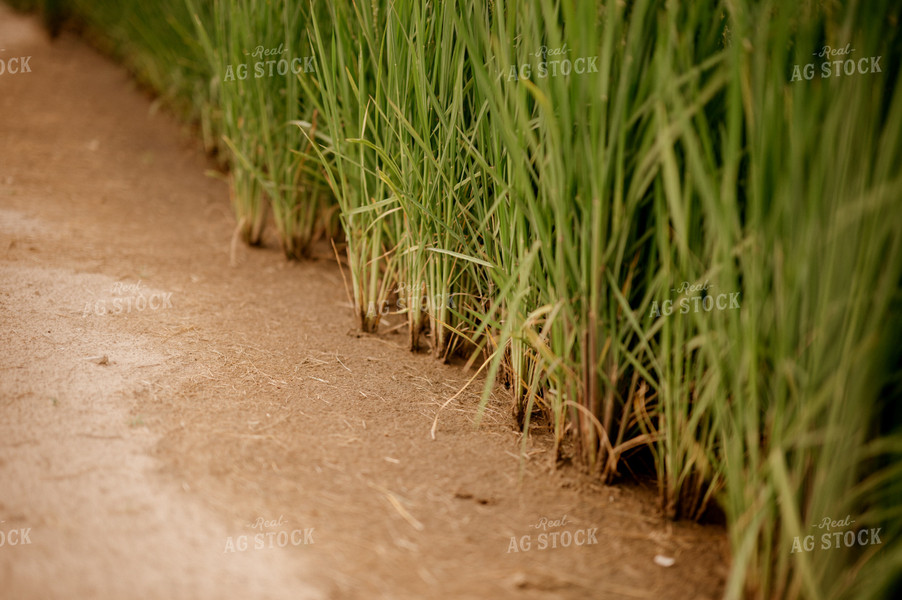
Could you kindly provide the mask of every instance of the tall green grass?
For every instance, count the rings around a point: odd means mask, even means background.
[[[455,346],[454,332],[460,329],[459,318],[453,313],[455,295],[462,300],[473,266],[480,265],[481,260],[467,256],[466,221],[459,212],[468,202],[463,192],[466,188],[466,154],[459,152],[461,128],[465,127],[466,102],[472,94],[464,48],[457,41],[452,7],[434,8],[429,3],[415,0],[401,11],[397,3],[390,7],[395,28],[387,46],[390,66],[386,75],[390,97],[388,111],[379,113],[395,136],[399,151],[389,183],[404,213],[405,234],[399,250],[403,258],[401,274],[412,350],[419,346],[418,336],[427,326],[431,332],[433,350],[436,357],[447,358]]]
[[[306,93],[322,115],[328,137],[322,145],[309,133],[302,129],[300,139],[314,145],[326,174],[327,181],[341,209],[341,219],[346,240],[352,299],[361,330],[375,332],[384,313],[388,310],[388,300],[394,283],[399,260],[395,251],[402,229],[396,201],[382,174],[391,167],[386,160],[390,153],[376,150],[388,150],[393,138],[379,117],[378,106],[387,109],[386,90],[380,81],[380,74],[386,67],[384,40],[390,25],[390,15],[377,4],[336,2],[328,5],[321,18],[314,20],[310,29],[311,40],[316,53],[317,73],[306,85]]]
[[[309,145],[297,147],[295,123],[303,123],[315,132],[316,124],[312,102],[304,101],[301,80],[312,73],[312,50],[307,40],[306,31],[309,15],[304,4],[250,0],[213,0],[211,16],[206,20],[195,2],[189,1],[198,35],[214,76],[210,82],[221,108],[223,141],[230,155],[232,201],[242,239],[252,245],[261,244],[270,206],[283,252],[290,258],[302,258],[310,254],[312,244],[322,229],[320,217],[330,200],[319,168],[311,167],[312,150]]]

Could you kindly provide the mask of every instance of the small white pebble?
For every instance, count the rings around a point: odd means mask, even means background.
[[[675,559],[671,557],[667,557],[662,555],[656,555],[654,558],[654,562],[658,565],[664,567],[672,567],[675,563]]]

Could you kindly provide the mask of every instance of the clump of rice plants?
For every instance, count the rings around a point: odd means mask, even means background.
[[[884,466],[899,450],[898,428],[872,444],[866,440],[884,409],[881,395],[890,383],[885,343],[899,335],[898,320],[890,319],[902,274],[898,250],[900,221],[892,206],[898,187],[901,104],[886,102],[900,93],[881,78],[792,82],[793,64],[805,63],[843,30],[865,57],[880,55],[890,22],[860,7],[831,12],[815,5],[801,12],[770,3],[737,3],[720,12],[722,45],[700,35],[683,34],[715,11],[694,12],[698,5],[669,13],[658,41],[669,47],[656,64],[656,159],[660,161],[660,193],[655,194],[655,259],[664,275],[656,294],[680,281],[705,292],[690,299],[714,302],[715,293],[738,298],[712,311],[694,309],[685,292],[672,291],[674,306],[686,304],[687,311],[643,311],[636,318],[652,319],[643,360],[650,365],[657,392],[657,470],[667,514],[694,517],[714,498],[726,510],[734,555],[727,593],[728,598],[881,598],[891,587],[901,547],[896,541],[879,547],[826,547],[819,531],[816,548],[798,543],[810,535],[814,523],[857,514],[859,527],[888,525],[896,511],[874,487],[894,472]],[[869,34],[853,34],[852,23],[868,23]]]
[[[304,102],[300,79],[308,76],[314,69],[312,50],[307,41],[308,6],[286,2],[260,2],[256,0],[218,0],[212,3],[212,16],[205,22],[194,3],[190,2],[198,34],[215,75],[213,81],[221,107],[223,139],[230,153],[232,199],[240,235],[247,244],[261,244],[270,205],[283,253],[290,258],[307,257],[321,227],[320,216],[330,199],[318,168],[310,166],[310,146],[298,146],[295,123],[304,123],[315,130],[315,120],[311,102]]]
[[[475,63],[475,78],[487,110],[481,144],[472,150],[487,167],[496,195],[482,219],[506,243],[492,246],[497,262],[495,289],[504,290],[498,301],[498,349],[494,362],[506,361],[520,413],[527,421],[535,403],[543,404],[554,421],[558,441],[562,441],[567,423],[573,423],[581,456],[608,481],[616,475],[620,455],[649,439],[637,428],[633,411],[640,384],[629,340],[635,335],[623,312],[642,291],[636,264],[646,242],[640,219],[650,202],[645,192],[655,165],[641,163],[653,144],[647,104],[650,88],[642,73],[650,59],[648,38],[654,33],[646,2],[632,6],[632,22],[623,19],[624,8],[616,3],[571,5],[548,2],[495,3],[492,11],[471,1],[459,22]]]
[[[377,86],[384,90],[386,101],[384,108],[377,103],[373,118],[380,120],[386,136],[382,153],[387,166],[381,174],[402,211],[404,227],[395,252],[398,256],[399,305],[407,316],[410,346],[413,351],[419,347],[421,333],[429,330],[435,357],[446,359],[463,340],[461,313],[474,269],[490,267],[489,263],[470,253],[469,230],[470,225],[468,169],[472,160],[466,152],[459,152],[469,125],[466,114],[474,95],[467,55],[455,28],[454,6],[446,3],[440,7],[428,2],[414,0],[404,5],[396,3],[387,7],[389,18],[384,44],[386,64],[377,74]]]
[[[358,3],[332,2],[311,25],[310,34],[316,56],[317,72],[305,85],[305,91],[322,117],[329,135],[319,143],[304,129],[302,139],[311,143],[320,158],[329,185],[341,209],[341,219],[346,240],[352,299],[361,329],[367,332],[376,332],[396,279],[398,258],[395,249],[402,234],[402,224],[397,203],[382,173],[392,169],[391,153],[384,149],[394,139],[377,112],[377,107],[387,107],[386,90],[380,83],[380,73],[387,68],[384,41],[390,29],[390,13],[385,2],[371,1]]]

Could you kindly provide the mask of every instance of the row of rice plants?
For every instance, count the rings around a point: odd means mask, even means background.
[[[757,113],[783,106],[788,95],[784,71],[759,65],[754,72],[776,80],[750,87],[748,38],[735,42],[737,29],[763,32],[756,61],[784,66],[791,41],[810,49],[804,35],[860,17],[854,11],[826,15],[819,8],[795,20],[774,20],[775,8],[715,3],[663,9],[649,2],[578,6],[553,1],[491,5],[474,1],[428,9],[416,2],[349,6],[330,37],[328,22],[317,30],[319,50],[325,52],[332,38],[354,45],[348,22],[362,26],[364,45],[345,55],[358,58],[352,71],[333,63],[333,83],[345,75],[354,94],[322,101],[362,111],[360,133],[334,136],[330,150],[386,184],[369,202],[350,206],[353,214],[390,222],[400,207],[404,225],[356,278],[364,281],[368,272],[381,302],[393,276],[406,283],[408,308],[416,308],[417,297],[443,298],[449,277],[423,278],[437,255],[453,258],[450,268],[466,275],[459,323],[470,323],[471,341],[492,351],[487,391],[501,372],[511,385],[525,425],[537,404],[553,418],[558,441],[571,426],[582,455],[606,480],[615,475],[622,454],[638,445],[652,442],[664,509],[669,516],[698,518],[714,498],[726,509],[737,559],[733,566],[729,595],[839,597],[862,590],[859,569],[879,574],[868,586],[875,598],[890,585],[897,544],[853,562],[847,552],[790,558],[800,523],[849,507],[865,493],[840,493],[868,475],[865,463],[896,448],[898,437],[885,438],[874,450],[860,436],[879,414],[879,384],[864,389],[816,376],[860,359],[860,342],[846,353],[811,362],[818,346],[810,341],[836,318],[836,311],[875,315],[875,321],[857,332],[861,339],[889,339],[872,324],[886,319],[892,287],[876,309],[860,304],[872,300],[774,279],[775,264],[761,253],[788,244],[813,263],[821,236],[861,191],[847,186],[832,186],[832,200],[822,198],[824,172],[785,162],[778,150],[792,129],[773,125],[771,138],[761,134]],[[682,319],[653,312],[658,300],[684,282],[697,286],[709,280],[751,309],[694,312]],[[802,121],[845,118],[852,105],[864,132],[879,126],[858,103],[870,95],[857,86],[858,101],[827,102],[827,95],[802,99],[796,106]],[[539,70],[533,56],[547,61],[549,49],[569,49],[574,57],[598,57],[599,77],[528,77]],[[798,223],[773,198],[805,186],[810,213]],[[811,314],[799,324],[795,345],[783,332],[816,290],[829,312]],[[860,290],[879,281],[899,282],[897,264],[870,262]],[[848,140],[841,158],[855,165],[876,138]],[[751,189],[751,174],[779,172],[765,197]],[[868,212],[885,237],[898,232],[899,218]],[[822,266],[823,277],[834,282],[849,274],[838,256]],[[433,31],[435,46],[422,44],[423,32],[451,18],[456,29]],[[414,348],[421,325],[416,314],[407,314]],[[429,305],[434,331],[450,321]],[[797,135],[815,145],[819,131],[814,125]],[[806,465],[788,479],[782,460]],[[861,237],[859,252],[867,254],[878,237]],[[872,186],[886,186],[891,170],[874,176]],[[794,117],[779,110],[772,116],[775,124]],[[449,62],[434,59],[448,43]],[[441,91],[448,80],[460,95]],[[885,342],[873,346],[877,364]],[[347,127],[339,112],[330,124]],[[368,84],[376,91],[368,96],[360,90]],[[464,150],[447,154],[446,143]],[[684,289],[673,302],[690,299]]]
[[[868,476],[886,480],[888,471],[868,471],[867,463],[897,451],[898,435],[868,448],[861,437],[879,416],[881,383],[888,374],[882,356],[892,332],[880,331],[900,281],[896,262],[865,261],[875,248],[891,248],[900,223],[888,203],[895,198],[890,156],[897,156],[895,132],[879,149],[876,132],[884,125],[862,102],[875,96],[862,86],[848,85],[852,97],[832,97],[815,87],[787,112],[786,49],[794,42],[807,50],[830,26],[845,30],[862,15],[853,11],[827,14],[818,7],[800,17],[769,7],[711,2],[662,10],[652,3],[580,5],[541,2],[499,3],[459,2],[453,8],[457,32],[470,60],[443,73],[469,95],[457,139],[470,158],[440,162],[444,189],[432,203],[416,201],[425,194],[408,146],[427,145],[426,158],[441,156],[441,122],[430,128],[409,96],[409,78],[402,93],[367,99],[391,130],[392,117],[412,140],[400,156],[413,171],[413,183],[392,159],[398,146],[368,146],[384,172],[409,184],[388,185],[404,213],[406,227],[395,254],[437,249],[468,266],[479,265],[469,289],[480,291],[474,341],[494,352],[487,386],[505,371],[525,421],[536,403],[552,415],[559,438],[572,425],[584,459],[610,480],[624,451],[652,441],[666,514],[698,518],[714,498],[727,510],[736,554],[729,595],[843,597],[868,589],[877,598],[891,585],[898,544],[858,557],[842,552],[790,557],[801,524],[850,507],[884,525],[893,513],[884,508],[862,509],[876,497],[871,482],[852,495],[841,493]],[[850,107],[866,137],[839,140],[846,153],[787,163],[779,149],[792,146],[789,133],[825,153],[814,118],[848,124]],[[547,49],[569,48],[577,56],[599,56],[599,78],[529,77],[524,65]],[[831,229],[849,216],[858,197],[870,198],[880,190],[866,214],[875,234],[859,238],[860,261],[842,261]],[[675,303],[691,300],[681,282],[700,287],[713,279],[726,310],[702,311],[716,296],[693,298],[696,309],[684,318],[654,312],[657,302],[676,287]],[[406,34],[375,45],[391,57],[429,57],[417,44],[417,23],[411,19]],[[845,173],[869,160],[889,168],[852,188],[838,180],[824,197],[826,173]],[[823,353],[841,332],[825,333],[844,314],[873,316],[856,330],[841,330],[851,340],[845,353]],[[781,279],[786,267],[773,264],[773,250],[791,247],[808,274],[803,283]],[[467,251],[429,235],[431,227],[452,229],[459,220],[479,234],[468,239]],[[869,380],[848,377],[847,368],[869,358],[884,369]],[[442,222],[432,217],[449,197],[461,218]],[[851,296],[838,291],[836,281],[850,281],[852,264],[861,286]],[[787,213],[799,188],[804,190],[806,213]],[[794,118],[811,125],[798,131],[780,124]],[[426,297],[439,296],[435,281],[425,281]],[[736,30],[758,32],[757,45],[737,34]],[[375,7],[376,14],[399,14],[389,3]],[[812,297],[823,298],[820,312],[809,312]],[[862,295],[865,289],[884,289],[882,298]],[[877,575],[865,583],[856,576],[865,569]],[[785,329],[794,321],[798,338],[794,342]],[[402,78],[419,66],[399,65]],[[831,287],[812,286],[811,278],[831,282]],[[481,202],[455,195],[463,188]],[[751,62],[748,44],[762,49]],[[436,82],[427,68],[423,87]],[[403,271],[424,264],[410,259]],[[729,306],[742,295],[744,308]],[[375,73],[377,83],[393,76]]]
[[[727,597],[888,598],[902,568],[899,420],[887,422],[897,398],[902,264],[899,215],[902,105],[898,90],[899,9],[887,0],[842,7],[813,3],[791,11],[773,1],[705,0],[695,3],[466,0],[336,0],[325,5],[243,0],[187,1],[200,42],[190,40],[184,9],[142,27],[101,2],[96,9],[150,38],[149,72],[170,61],[175,31],[210,89],[194,96],[207,104],[231,157],[236,212],[244,240],[259,243],[267,205],[272,204],[284,251],[302,257],[315,237],[328,186],[340,209],[355,310],[362,330],[375,332],[385,312],[405,313],[412,350],[427,332],[437,358],[464,351],[486,369],[485,398],[499,380],[509,385],[523,428],[539,413],[551,421],[560,455],[572,440],[582,461],[608,482],[618,476],[624,455],[640,447],[651,450],[665,515],[698,519],[714,501],[726,512],[733,554]],[[881,546],[798,553],[794,543],[820,519],[849,515],[884,532]],[[849,44],[863,56],[884,56],[884,71],[866,76],[791,82],[792,65],[810,63],[812,51]],[[249,61],[245,52],[282,46],[295,58],[311,56],[314,70],[225,80],[227,69]]]

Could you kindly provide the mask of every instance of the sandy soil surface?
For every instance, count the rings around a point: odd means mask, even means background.
[[[29,55],[30,72],[0,75],[0,542],[0,598],[718,598],[722,592],[728,557],[722,528],[662,521],[653,491],[631,484],[603,488],[573,468],[553,469],[546,436],[537,430],[524,461],[505,393],[500,389],[479,426],[475,426],[479,386],[469,389],[440,413],[434,441],[429,433],[440,406],[466,383],[471,374],[405,350],[403,334],[359,335],[335,261],[286,262],[272,243],[262,250],[239,249],[231,265],[230,243],[234,226],[225,183],[204,173],[212,167],[189,128],[179,125],[135,86],[126,72],[68,35],[51,44],[34,21],[0,7],[0,59]],[[670,568],[655,563],[657,555],[675,559]]]

